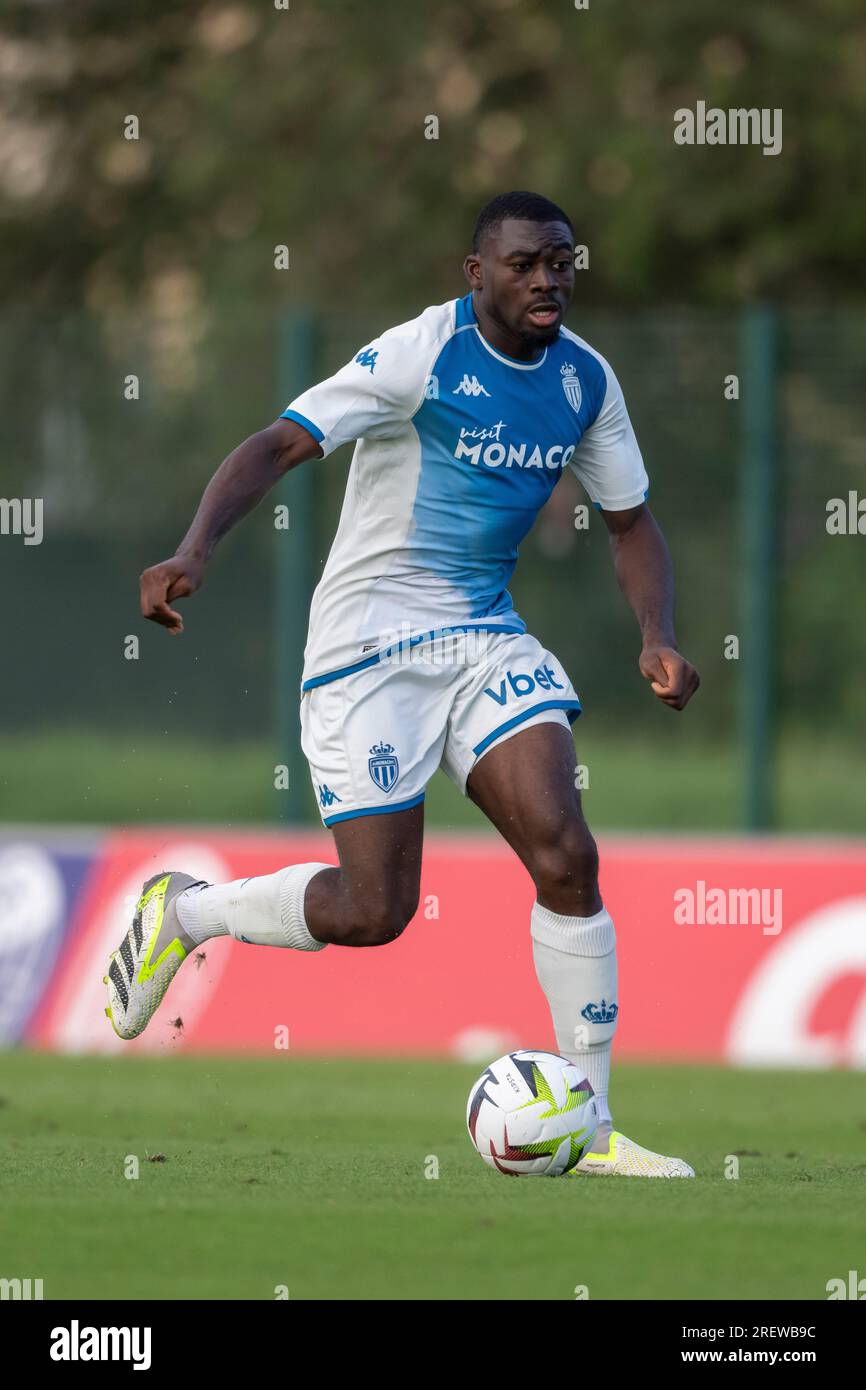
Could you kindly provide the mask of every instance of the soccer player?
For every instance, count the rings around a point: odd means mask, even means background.
[[[574,232],[566,212],[538,194],[515,192],[499,196],[481,210],[464,270],[470,292],[383,333],[333,376],[297,397],[278,420],[237,447],[217,470],[175,555],[141,575],[141,613],[177,634],[184,626],[172,603],[196,592],[216,542],[290,469],[357,440],[339,527],[311,608],[300,708],[302,739],[324,824],[333,832],[339,864],[297,863],[269,875],[212,886],[168,870],[145,882],[131,926],[112,957],[108,975],[109,1017],[121,1038],[134,1038],[145,1028],[186,956],[208,938],[227,934],[245,943],[306,951],[384,945],[401,935],[418,903],[425,786],[438,766],[476,803],[522,860],[537,889],[530,924],[536,973],[551,1010],[558,1051],[582,1067],[598,1098],[600,1129],[575,1172],[633,1176],[693,1176],[688,1163],[647,1150],[614,1129],[608,1103],[610,1056],[618,1009],[615,927],[599,896],[597,847],[582,815],[570,725],[580,713],[579,698],[560,661],[526,630],[506,589],[524,538],[566,466],[572,468],[609,527],[616,575],[643,635],[639,669],[663,704],[680,711],[698,687],[698,673],[677,650],[673,624],[673,578],[668,548],[646,504],[648,481],[618,381],[606,360],[562,323],[574,290]]]

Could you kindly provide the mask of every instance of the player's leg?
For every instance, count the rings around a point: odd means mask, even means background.
[[[576,782],[575,746],[566,720],[547,716],[533,724],[520,726],[478,757],[467,781],[467,795],[478,804],[525,864],[536,885],[538,901],[552,912],[580,916],[596,915],[602,908],[598,885],[598,850],[584,818]]]
[[[584,1155],[574,1170],[582,1174],[659,1177],[693,1177],[693,1170],[682,1160],[655,1153],[614,1130],[608,1104],[611,1047],[617,1018],[617,970],[614,925],[599,896],[597,878],[598,858],[595,843],[583,817],[575,781],[574,747],[570,731],[558,723],[542,722],[531,728],[518,728],[483,754],[468,776],[467,791],[521,858],[536,885],[537,899],[532,911],[531,928],[536,974],[550,1006],[558,1050],[583,1068],[599,1099],[599,1129],[590,1152]]]
[[[529,634],[489,637],[479,645],[453,703],[443,761],[444,770],[480,807],[520,857],[537,886],[531,924],[537,975],[550,1004],[559,1051],[582,1065],[599,1099],[602,1118],[609,1119],[606,1111],[611,1042],[616,1020],[616,964],[614,928],[597,891],[598,856],[595,842],[585,822],[575,781],[575,752],[568,722],[580,713],[580,700],[560,662]]]
[[[558,1051],[581,1065],[598,1097],[601,1122],[609,1125],[608,1095],[611,1047],[617,1018],[617,969],[614,925],[601,900],[598,885],[598,851],[584,818],[575,781],[575,750],[570,730],[559,722],[541,722],[531,727],[517,729],[482,754],[469,774],[466,790],[519,856],[535,884],[536,897],[531,920],[535,969],[550,1007]]]
[[[491,640],[472,671],[467,673],[453,707],[443,760],[444,771],[476,802],[523,861],[537,888],[530,924],[537,977],[550,1006],[558,1050],[582,1068],[598,1096],[601,1124],[592,1151],[578,1163],[578,1171],[653,1176],[689,1176],[693,1172],[684,1162],[647,1151],[613,1130],[608,1101],[611,1048],[618,1015],[615,927],[598,894],[598,851],[582,813],[576,782],[575,750],[568,723],[581,709],[573,685],[557,659],[528,634]]]
[[[381,667],[317,688],[301,703],[302,743],[310,764],[324,822],[334,835],[340,865],[319,862],[291,864],[273,873],[212,885],[193,881],[186,873],[165,872],[146,883],[132,924],[111,960],[108,976],[109,1016],[117,1034],[128,1039],[137,1036],[151,1019],[182,962],[196,946],[213,937],[227,934],[246,944],[317,951],[332,943],[347,946],[383,945],[397,937],[415,914],[420,880],[424,789],[441,756],[447,718],[448,672],[419,663],[406,667]],[[383,729],[395,743],[382,741]]]
[[[328,944],[356,947],[383,945],[397,938],[414,915],[418,902],[423,834],[423,802],[411,808],[387,814],[354,817],[331,827],[339,860],[339,867],[317,863],[291,865],[272,874],[187,891],[179,900],[179,920],[195,944],[215,935],[230,935],[244,943],[317,950]]]
[[[353,819],[333,827],[340,867],[320,863],[294,864],[269,874],[212,885],[198,883],[185,873],[165,872],[146,882],[132,924],[112,958],[106,980],[109,992],[108,1015],[118,1035],[129,1040],[143,1031],[164,996],[179,966],[195,948],[213,937],[229,935],[246,944],[319,951],[328,943],[357,947],[383,945],[397,938],[414,915],[418,898],[423,832],[423,803],[407,810]]]
[[[354,819],[332,827],[341,867],[324,870],[311,879],[306,892],[305,915],[311,934],[320,942],[359,947],[384,945],[396,939],[412,919],[418,906],[423,838],[423,803],[407,810],[390,814]]]

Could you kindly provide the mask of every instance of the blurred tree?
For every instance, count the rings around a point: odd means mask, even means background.
[[[443,0],[428,4],[295,0],[287,10],[249,0],[9,1],[0,19],[3,298],[108,311],[126,305],[171,308],[193,318],[203,305],[306,300],[320,307],[380,307],[386,317],[455,293],[456,266],[480,202],[507,187],[536,187],[569,207],[592,259],[578,286],[582,303],[627,305],[670,300],[724,304],[760,294],[786,298],[863,295],[866,200],[861,141],[866,102],[866,18],[860,0],[755,0],[747,6],[701,8],[685,0],[630,0],[578,10],[566,0]],[[756,147],[679,146],[673,142],[674,112],[700,100],[723,107],[782,108],[784,152],[769,158]],[[291,270],[274,270],[273,247],[289,246]],[[124,139],[124,118],[138,117],[139,139]],[[427,116],[438,119],[438,139],[425,138]]]

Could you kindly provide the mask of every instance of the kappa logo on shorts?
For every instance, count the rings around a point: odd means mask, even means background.
[[[399,764],[392,745],[385,743],[373,746],[370,750],[371,756],[368,760],[368,766],[371,778],[382,791],[389,793],[396,784],[399,776]]]
[[[327,784],[316,785],[321,808],[326,809],[335,803],[341,802],[341,798],[328,787]]]

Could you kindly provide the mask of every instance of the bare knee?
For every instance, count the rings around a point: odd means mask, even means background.
[[[596,844],[588,828],[580,820],[570,820],[560,824],[542,828],[530,850],[528,865],[541,903],[564,915],[592,915],[601,908],[598,890],[598,852]]]
[[[351,925],[350,939],[347,944],[362,946],[378,946],[387,944],[397,939],[412,920],[418,905],[418,888],[398,888],[358,898],[353,902],[350,915]]]
[[[314,876],[308,885],[304,903],[305,920],[312,936],[319,942],[353,947],[383,945],[398,939],[417,911],[421,876],[415,872],[402,874],[384,871],[373,879],[369,871],[362,874],[351,874],[342,868],[329,867]]]

